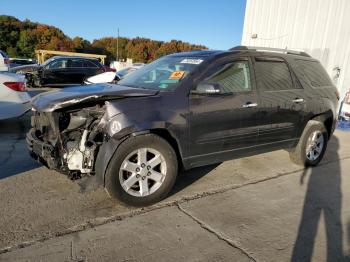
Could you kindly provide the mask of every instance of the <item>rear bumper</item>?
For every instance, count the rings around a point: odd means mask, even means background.
[[[58,168],[57,164],[56,151],[54,147],[53,146],[38,139],[35,135],[34,129],[32,129],[27,133],[26,137],[27,147],[32,157],[51,169],[56,169]]]
[[[10,119],[12,118],[19,117],[23,115],[31,109],[31,105],[29,100],[28,102],[22,103],[14,103],[8,106],[2,107],[0,113],[0,120]]]

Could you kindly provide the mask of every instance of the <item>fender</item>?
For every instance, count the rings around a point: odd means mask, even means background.
[[[119,140],[112,137],[109,140],[102,144],[99,150],[96,158],[95,167],[95,174],[98,184],[105,186],[105,174],[112,157],[118,148],[128,137],[132,136],[136,136],[146,134],[151,132],[147,131],[141,131],[139,132],[135,132],[126,136]]]

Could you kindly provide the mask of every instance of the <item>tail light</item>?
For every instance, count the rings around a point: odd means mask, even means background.
[[[346,104],[350,104],[350,91],[348,91],[345,96],[344,101]]]
[[[26,91],[25,90],[25,83],[23,82],[4,82],[3,84],[9,88],[15,91],[22,92]]]
[[[5,64],[10,64],[10,60],[7,58],[5,58],[4,61]]]

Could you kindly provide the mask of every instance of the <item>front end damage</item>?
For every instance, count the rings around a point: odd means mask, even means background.
[[[105,105],[96,105],[91,107],[61,111],[47,112],[41,112],[35,111],[31,122],[32,128],[27,135],[27,140],[28,148],[33,158],[37,159],[47,167],[68,175],[73,179],[81,178],[84,175],[94,175],[96,155],[100,146],[103,142],[106,136],[103,132],[104,122],[102,119],[105,112]]]
[[[109,84],[99,84],[86,86],[75,87],[39,94],[32,100],[33,114],[31,121],[32,128],[27,135],[28,148],[32,156],[49,168],[69,175],[71,179],[75,179],[101,172],[102,175],[121,138],[133,131],[128,119],[124,119],[123,112],[137,109],[138,105],[135,99],[144,97],[155,96],[158,92],[154,90],[149,90]]]

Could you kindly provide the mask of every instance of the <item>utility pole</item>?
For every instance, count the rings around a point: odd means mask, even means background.
[[[117,35],[117,61],[119,61],[119,28],[118,26]]]

